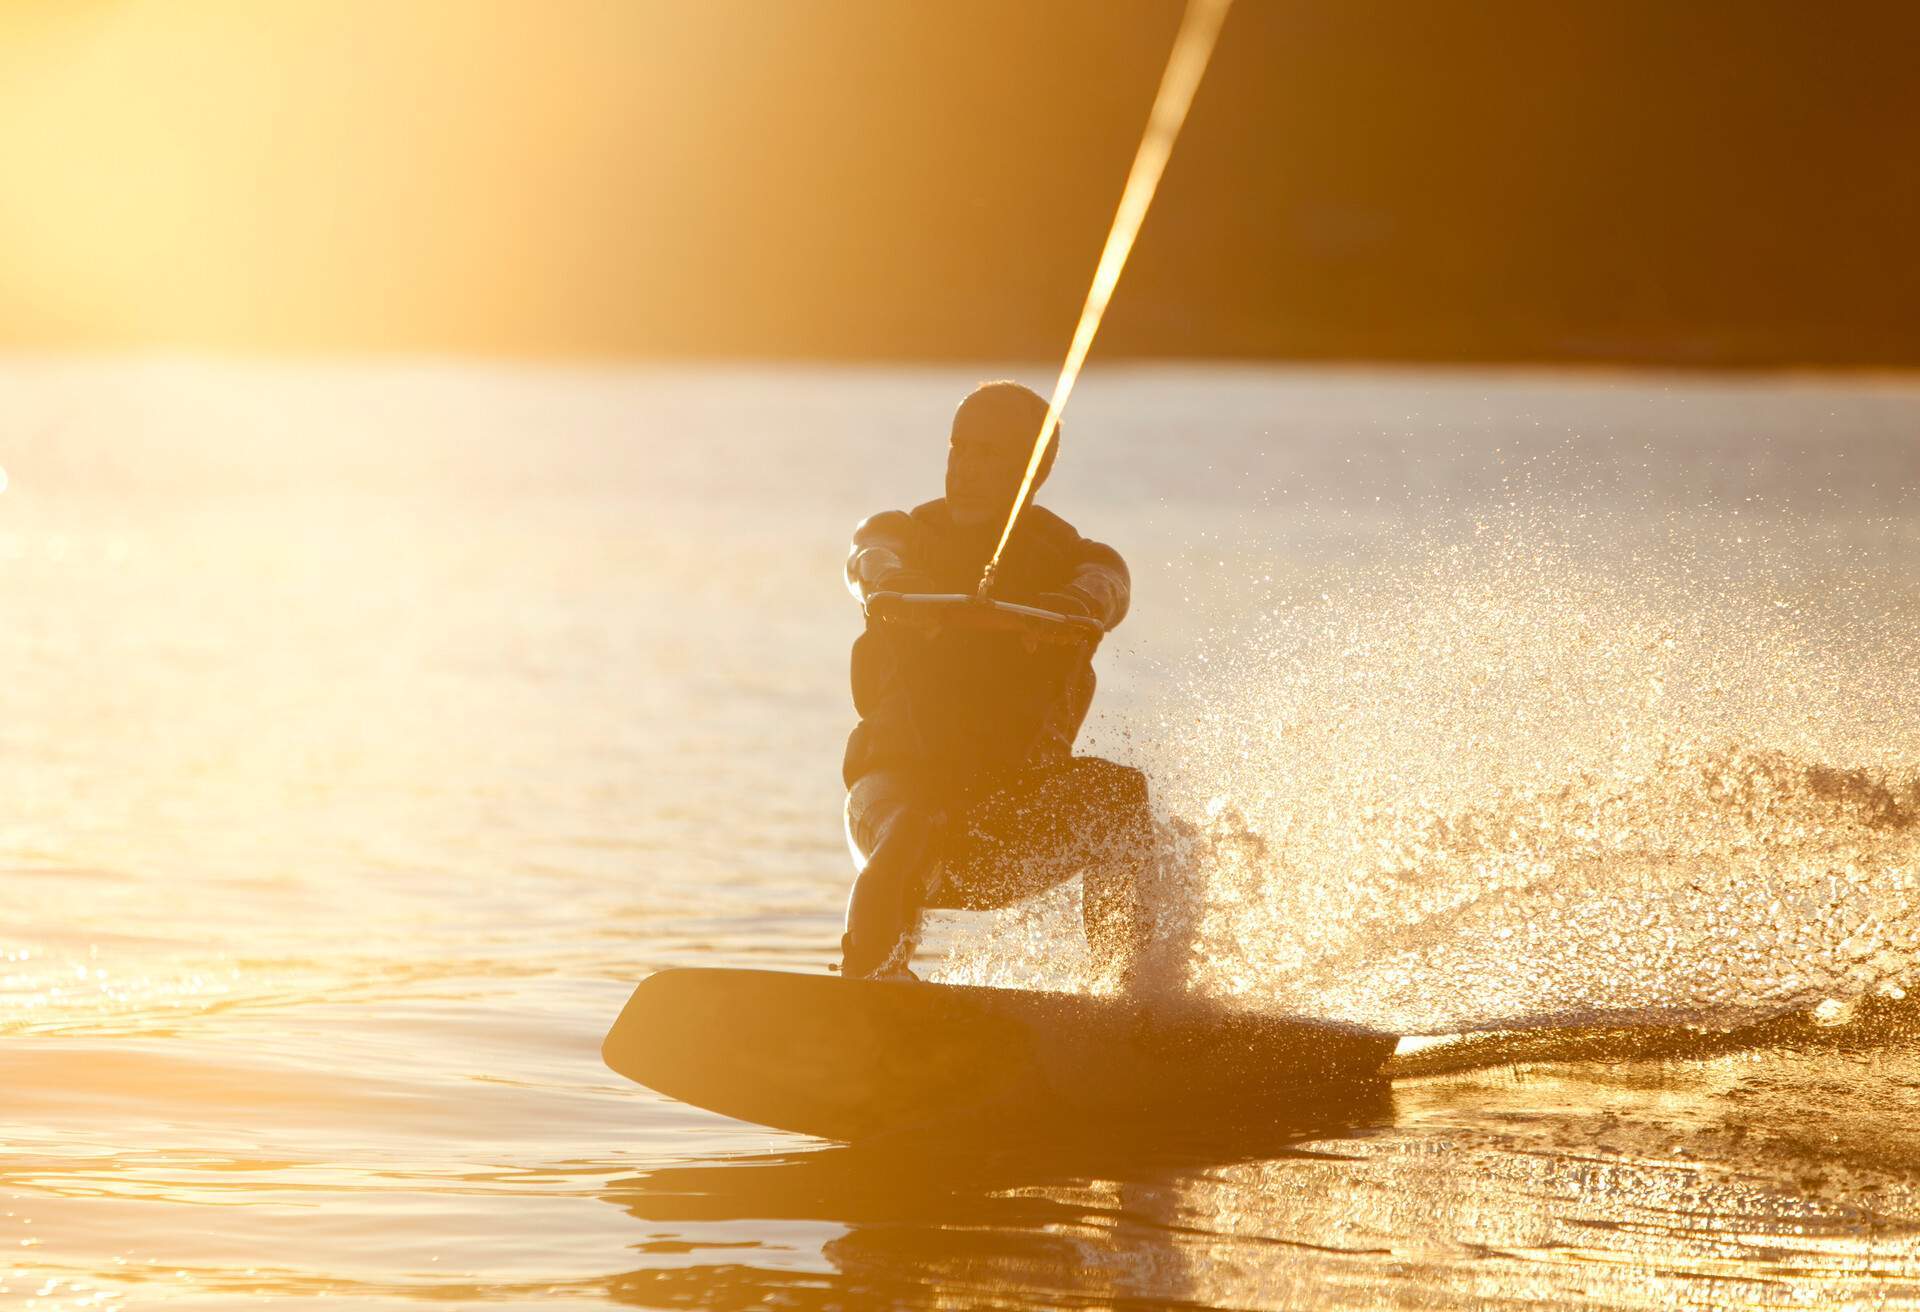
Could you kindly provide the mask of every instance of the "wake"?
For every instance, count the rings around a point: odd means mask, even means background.
[[[1694,520],[1684,533],[1586,520],[1574,535],[1513,513],[1501,522],[1388,543],[1392,567],[1327,571],[1254,598],[1244,617],[1201,638],[1160,713],[1144,760],[1162,808],[1154,987],[1242,1007],[1352,1021],[1408,1035],[1553,1024],[1678,1023],[1725,1029],[1799,1010],[1905,996],[1920,970],[1920,598],[1912,584],[1809,526]],[[944,977],[1025,987],[1098,989],[1077,952],[1070,896],[962,932]]]

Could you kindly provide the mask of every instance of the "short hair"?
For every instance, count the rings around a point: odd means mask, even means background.
[[[961,402],[954,414],[951,432],[956,439],[963,431],[997,440],[1012,437],[1022,440],[1028,453],[1039,433],[1048,409],[1048,402],[1032,389],[1011,380],[994,380],[979,384]],[[1063,434],[1057,425],[1035,479],[1036,488],[1049,475]]]

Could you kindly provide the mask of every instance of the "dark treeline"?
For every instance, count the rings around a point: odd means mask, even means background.
[[[401,6],[331,0],[229,6],[218,23],[174,24],[160,11],[22,1],[0,29],[0,151],[12,162],[0,233],[0,345],[162,344],[221,349],[442,352],[545,356],[884,359],[1057,359],[1067,340],[1181,12],[1176,0],[420,0]],[[1920,3],[1781,0],[1238,0],[1095,356],[1650,362],[1692,365],[1920,365]]]
[[[1107,324],[1100,355],[1656,362],[1706,365],[1920,363],[1920,6],[1652,0],[1333,0],[1309,5],[1243,0],[1234,13]],[[1173,6],[1014,2],[921,13],[858,61],[836,62],[834,32],[853,42],[878,8],[817,10],[819,25],[758,91],[765,108],[723,155],[744,192],[771,171],[782,183],[740,230],[734,259],[712,270],[716,310],[667,346],[696,351],[855,356],[1056,355],[1067,337],[1175,22]],[[789,298],[761,303],[750,276],[780,261],[783,247],[803,257],[787,267]]]

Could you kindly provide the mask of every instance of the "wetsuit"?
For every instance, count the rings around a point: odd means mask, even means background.
[[[1025,643],[1020,634],[949,626],[933,636],[902,626],[872,622],[853,646],[852,686],[860,721],[850,736],[843,765],[848,838],[861,869],[849,907],[846,971],[863,975],[910,957],[923,908],[990,909],[1008,905],[1084,871],[1086,932],[1097,959],[1125,963],[1143,941],[1147,925],[1136,895],[1153,846],[1146,782],[1139,770],[1071,753],[1094,694],[1094,675],[1087,646]],[[874,592],[972,593],[1000,527],[956,525],[942,499],[912,510],[875,515],[857,528],[847,567],[848,586],[863,600]],[[996,599],[1093,617],[1110,630],[1128,611],[1130,583],[1124,560],[1111,548],[1084,538],[1066,521],[1037,506],[1026,509],[1001,560],[993,591]]]

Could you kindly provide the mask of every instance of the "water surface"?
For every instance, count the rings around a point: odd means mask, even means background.
[[[1909,666],[1920,624],[1920,387],[1889,382],[1189,369],[1091,372],[1078,390],[1049,504],[1129,556],[1135,614],[1105,647],[1091,747],[1149,769],[1168,830],[1175,984],[1242,1005],[1319,1012],[1413,1031],[1532,1030],[1406,1053],[1393,1087],[1228,1134],[1204,1124],[1075,1144],[935,1145],[885,1160],[669,1104],[602,1069],[596,1045],[635,979],[667,965],[827,966],[847,883],[836,765],[849,720],[844,658],[859,621],[838,580],[847,532],[860,516],[937,493],[945,421],[971,373],[765,369],[616,371],[15,360],[0,366],[0,890],[2,1298],[37,1307],[252,1307],[324,1296],[336,1304],[952,1305],[1884,1305],[1920,1295],[1920,1042],[1896,997],[1913,978],[1920,696]],[[940,927],[934,968],[948,977],[1077,988],[1069,891],[1019,917]],[[1658,1021],[1703,1026],[1708,1038],[1647,1046],[1562,1029]],[[1722,1040],[1724,1029],[1823,1003],[1822,1025]]]

